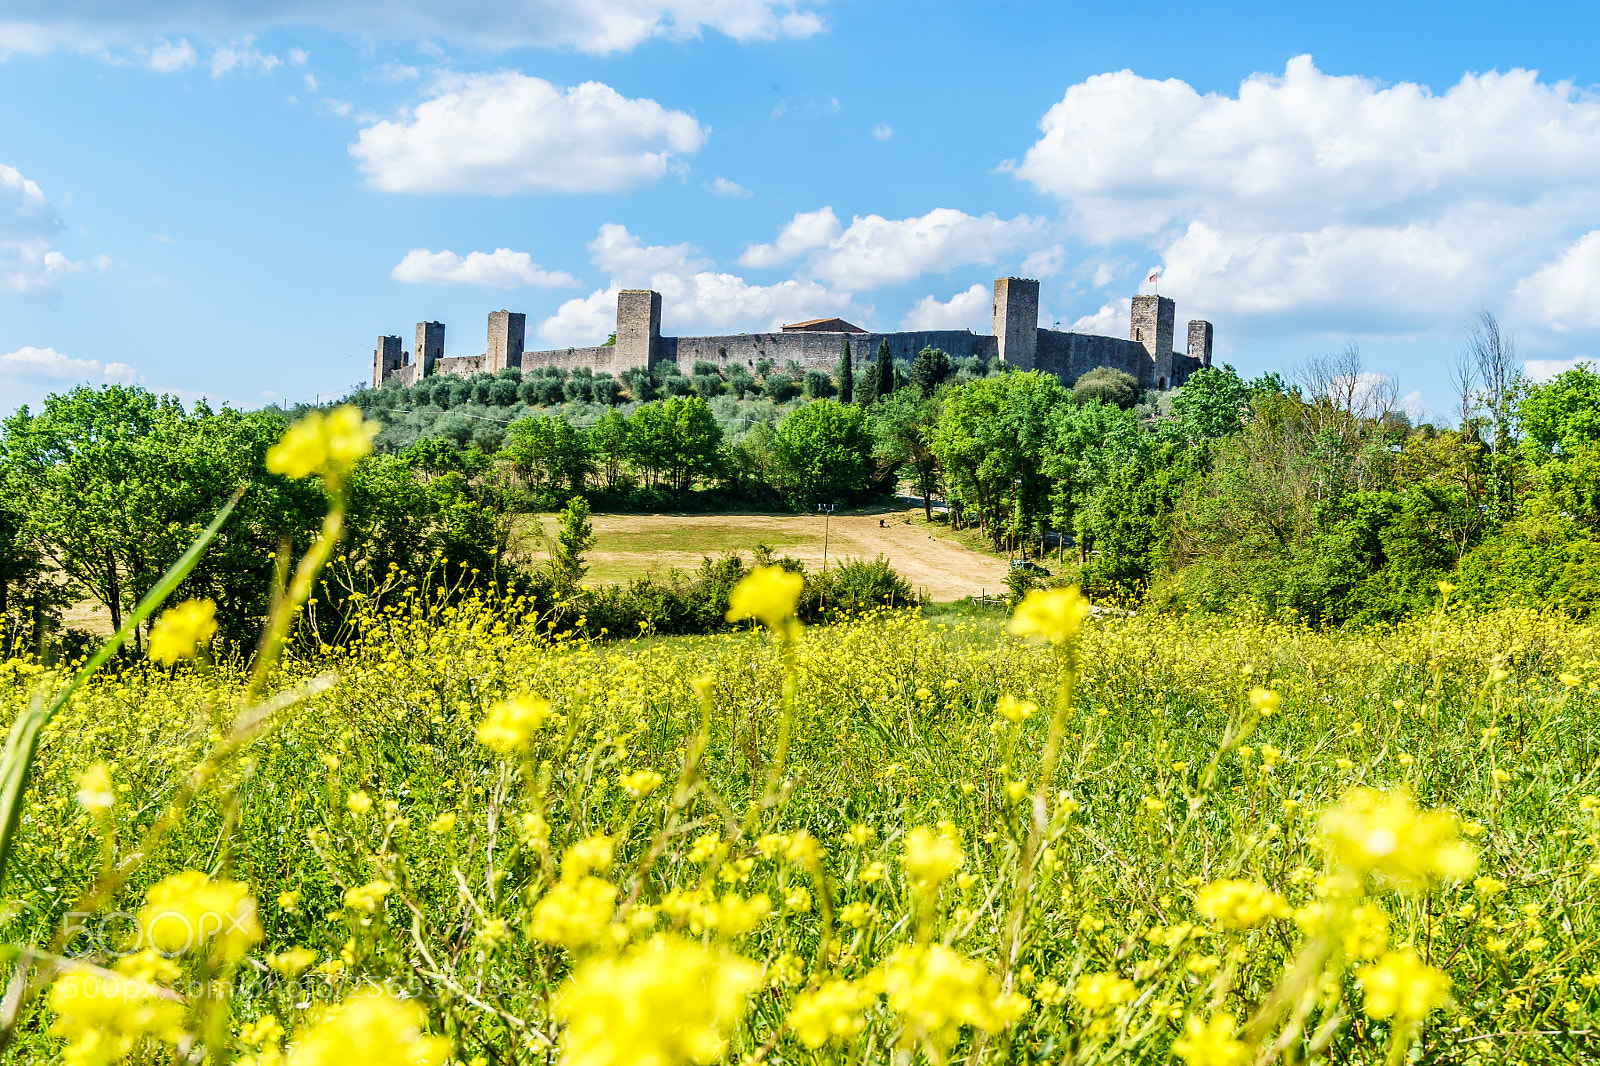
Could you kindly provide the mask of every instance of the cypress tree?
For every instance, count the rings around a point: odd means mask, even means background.
[[[854,394],[854,385],[852,361],[850,342],[846,339],[843,344],[843,351],[838,373],[838,389],[841,402],[848,404],[852,402]]]
[[[893,392],[895,383],[893,361],[888,341],[885,339],[880,342],[877,352],[876,386],[875,397],[887,396]]]

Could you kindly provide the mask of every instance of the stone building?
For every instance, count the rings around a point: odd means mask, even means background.
[[[585,368],[618,376],[633,368],[649,369],[664,361],[674,361],[687,373],[697,360],[724,367],[737,362],[752,370],[761,359],[781,367],[792,361],[805,370],[835,371],[846,340],[857,363],[874,358],[880,343],[887,342],[893,359],[910,361],[925,347],[940,348],[952,357],[998,358],[1015,369],[1048,371],[1069,385],[1088,370],[1106,366],[1127,372],[1145,389],[1165,390],[1179,386],[1192,372],[1211,365],[1213,330],[1209,321],[1188,322],[1186,353],[1175,353],[1175,301],[1164,296],[1134,296],[1128,339],[1039,328],[1039,281],[1004,277],[994,283],[992,334],[983,336],[964,329],[871,333],[840,319],[818,319],[784,326],[781,332],[672,338],[661,334],[662,294],[646,290],[624,290],[618,294],[617,327],[613,344],[535,352],[524,351],[525,316],[502,310],[490,314],[484,355],[450,358],[444,355],[444,325],[434,322],[417,324],[416,358],[400,349],[400,337],[383,336],[373,358],[373,386],[392,379],[408,385],[431,373],[465,375],[515,366]]]

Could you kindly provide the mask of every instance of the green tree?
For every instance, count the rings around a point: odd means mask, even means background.
[[[629,457],[629,420],[619,411],[612,407],[590,429],[588,435],[592,455],[608,489],[614,487],[620,478],[623,464]]]
[[[874,391],[872,398],[874,401],[892,393],[895,388],[895,375],[894,364],[888,341],[885,339],[880,342],[877,352],[875,372],[873,377]]]
[[[929,346],[921,350],[913,362],[909,379],[920,391],[923,397],[931,397],[938,386],[946,380],[952,371],[952,365],[949,356],[940,349]]]
[[[805,505],[848,498],[868,488],[873,474],[873,442],[864,411],[832,400],[818,400],[791,412],[779,426],[772,447],[773,474],[781,491]]]
[[[853,402],[855,395],[854,375],[850,342],[847,337],[843,343],[843,349],[837,374],[838,394],[842,402],[848,403]]]
[[[1225,364],[1220,369],[1206,368],[1193,373],[1172,398],[1171,413],[1179,422],[1186,437],[1194,441],[1215,439],[1233,435],[1242,429],[1242,415],[1249,410],[1250,391],[1233,367]]]
[[[593,463],[585,436],[564,418],[557,416],[528,416],[513,423],[508,429],[502,455],[531,488],[541,491],[554,491],[564,485],[574,491],[581,490],[588,476],[593,473]]]
[[[1030,534],[1049,512],[1050,481],[1044,471],[1054,413],[1067,399],[1067,392],[1054,375],[1035,371],[1011,373],[969,381],[946,391],[932,447],[946,475],[953,502],[972,506],[997,549],[1004,545],[1007,538]]]
[[[646,474],[650,486],[663,479],[675,491],[687,491],[697,480],[716,476],[722,433],[706,401],[696,396],[675,396],[665,401],[641,405],[628,421],[628,446],[630,462]]]
[[[931,496],[938,492],[941,471],[938,458],[933,449],[933,439],[938,423],[938,405],[932,398],[905,389],[883,400],[872,412],[870,425],[875,441],[875,457],[885,470],[909,470],[916,492],[923,497],[925,516],[931,521]]]
[[[553,564],[560,588],[571,590],[579,584],[588,571],[584,556],[593,548],[596,539],[593,532],[588,503],[582,496],[574,496],[560,514]]]

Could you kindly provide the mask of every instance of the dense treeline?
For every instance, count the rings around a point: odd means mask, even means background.
[[[1127,375],[1097,370],[1068,387],[1048,374],[1012,372],[927,349],[910,366],[895,366],[886,354],[792,383],[804,395],[788,396],[779,368],[664,370],[606,385],[598,374],[506,374],[359,391],[352,399],[386,426],[391,448],[362,462],[353,476],[350,528],[316,636],[336,638],[341,596],[368,595],[405,575],[425,574],[453,594],[490,584],[523,592],[543,610],[574,601],[558,570],[522,570],[506,563],[516,513],[563,508],[576,497],[595,508],[795,507],[848,502],[898,488],[920,496],[926,518],[978,533],[995,550],[1039,559],[1055,573],[1019,572],[1019,580],[1077,581],[1093,596],[1164,609],[1256,612],[1321,624],[1396,619],[1437,601],[1441,580],[1476,602],[1554,605],[1584,615],[1600,600],[1600,375],[1583,365],[1541,385],[1519,377],[1509,341],[1485,315],[1457,372],[1462,406],[1454,426],[1413,425],[1352,349],[1308,363],[1290,380],[1273,373],[1247,382],[1229,367],[1199,372],[1173,394],[1142,394]],[[110,387],[50,397],[37,414],[23,408],[0,427],[0,617],[33,642],[74,602],[97,601],[117,623],[234,490],[246,487],[238,513],[182,591],[215,599],[226,634],[246,641],[264,613],[277,557],[304,548],[324,507],[317,489],[267,474],[263,455],[287,424],[287,412],[184,407],[135,388]],[[599,628],[700,626],[733,577],[727,560],[612,600],[590,593]],[[438,397],[515,417],[477,415],[492,433],[416,435],[401,449],[395,431],[428,411],[466,418],[467,410],[415,406]]]

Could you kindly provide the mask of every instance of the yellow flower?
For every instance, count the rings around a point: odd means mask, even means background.
[[[906,838],[904,864],[916,887],[921,891],[927,892],[935,890],[963,864],[963,857],[959,842],[951,831],[937,834],[925,826],[916,826],[909,831]]]
[[[1422,962],[1410,945],[1399,950],[1385,953],[1376,964],[1365,966],[1356,972],[1364,997],[1363,1012],[1375,1019],[1394,1017],[1403,1022],[1419,1020],[1448,1001],[1450,979],[1442,972]]]
[[[1505,883],[1495,878],[1485,876],[1476,878],[1473,883],[1473,887],[1478,894],[1488,898],[1503,893],[1506,889]]]
[[[648,795],[661,785],[663,781],[662,775],[656,772],[648,770],[639,770],[619,778],[618,784],[631,798],[638,799]]]
[[[1075,640],[1080,631],[1083,620],[1089,613],[1090,605],[1077,586],[1065,589],[1030,591],[1018,606],[1007,626],[1008,632],[1037,642],[1058,643]]]
[[[457,820],[456,812],[446,812],[435,818],[430,824],[430,832],[437,835],[446,835],[454,831]]]
[[[771,912],[771,900],[762,893],[746,899],[731,893],[725,895],[718,901],[701,908],[698,916],[700,925],[705,929],[712,929],[727,937],[740,936],[758,927]]]
[[[54,982],[47,1003],[56,1016],[49,1032],[66,1040],[61,1059],[68,1066],[105,1066],[126,1060],[140,1042],[149,1037],[175,1046],[183,1036],[184,1005],[175,997],[168,998],[146,980],[102,973],[70,972]]]
[[[1249,702],[1252,709],[1263,717],[1270,717],[1280,711],[1282,702],[1281,697],[1277,692],[1270,689],[1255,686],[1249,693]],[[1213,1023],[1217,1020],[1213,1018]]]
[[[348,909],[369,913],[375,913],[386,897],[393,889],[393,885],[386,880],[376,879],[364,885],[351,888],[344,894],[344,904]]]
[[[147,645],[148,655],[154,661],[167,666],[194,657],[199,647],[209,642],[219,628],[215,619],[215,604],[209,600],[189,600],[164,611],[150,628]]]
[[[1328,849],[1343,867],[1358,874],[1374,873],[1392,880],[1402,891],[1419,891],[1439,879],[1462,879],[1471,873],[1477,862],[1473,850],[1458,838],[1454,817],[1443,811],[1421,812],[1414,806],[1409,791],[1402,788],[1387,792],[1358,788],[1348,791],[1337,806],[1323,813],[1322,832]]]
[[[85,769],[78,779],[78,789],[76,799],[79,805],[90,810],[100,810],[112,808],[116,799],[107,765],[103,762],[97,761]]]
[[[477,738],[481,744],[501,754],[527,750],[531,746],[533,735],[539,731],[552,714],[549,702],[526,694],[493,705],[477,730]]]
[[[616,887],[603,879],[585,875],[558,883],[535,906],[529,932],[535,939],[564,946],[572,952],[601,941],[611,934],[610,925],[615,906]]]
[[[297,1032],[288,1059],[289,1066],[359,1066],[363,1064],[382,1064],[386,1066],[442,1066],[450,1053],[450,1043],[446,1038],[422,1035],[426,1017],[420,1005],[381,994],[353,998],[323,1013],[310,1027]]]
[[[372,440],[382,427],[378,423],[364,420],[360,409],[352,405],[344,405],[328,413],[312,412],[290,427],[279,442],[268,451],[265,464],[270,472],[297,479],[317,474],[335,486],[356,462],[370,452]]]
[[[996,709],[1001,717],[1014,724],[1019,723],[1039,711],[1039,706],[1031,701],[1019,700],[1008,694],[1001,696]]]
[[[227,880],[211,880],[206,874],[196,871],[185,871],[167,878],[151,887],[146,896],[146,904],[137,914],[146,943],[167,956],[177,955],[214,941],[219,954],[228,961],[239,960],[263,935],[257,918],[255,901],[244,883]]]
[[[1072,996],[1083,1009],[1092,1012],[1099,1012],[1131,1001],[1136,991],[1134,983],[1113,973],[1098,973],[1082,976],[1074,987]]]
[[[371,797],[365,791],[359,790],[348,795],[346,806],[351,813],[357,815],[363,815],[369,812],[372,806]]]
[[[288,976],[295,976],[307,969],[316,961],[316,951],[303,947],[294,947],[280,953],[269,955],[266,960],[269,967],[279,973]]]
[[[843,1044],[859,1034],[865,1026],[863,1011],[877,998],[870,989],[846,980],[830,979],[814,991],[803,992],[796,996],[788,1014],[788,1022],[802,1044],[814,1050],[829,1042]]]
[[[839,916],[841,921],[853,927],[858,928],[865,926],[872,917],[873,909],[869,903],[858,901],[847,905],[841,909]]]
[[[1251,1060],[1248,1047],[1235,1037],[1235,1022],[1232,1014],[1218,1013],[1205,1022],[1192,1015],[1186,1019],[1185,1034],[1173,1042],[1172,1051],[1188,1066],[1243,1066]]]
[[[745,619],[755,619],[777,633],[793,615],[804,584],[804,578],[779,566],[764,566],[756,569],[740,581],[730,593],[727,620],[733,622]]]
[[[284,1028],[274,1015],[267,1014],[253,1021],[244,1023],[240,1030],[240,1041],[249,1047],[259,1047],[265,1044],[276,1044],[284,1036]]]
[[[1263,885],[1252,881],[1223,879],[1210,883],[1197,894],[1196,905],[1198,912],[1226,930],[1241,931],[1256,927],[1273,918],[1288,917],[1288,908],[1283,898]]]
[[[1336,931],[1345,954],[1355,958],[1376,958],[1388,947],[1389,917],[1377,903],[1367,902],[1355,908],[1349,913]],[[1330,920],[1338,913],[1335,905],[1316,901],[1294,912],[1294,921],[1308,937],[1315,937],[1329,933]]]
[[[713,1062],[722,1055],[728,1032],[742,1020],[748,995],[760,984],[761,968],[736,955],[662,934],[619,957],[600,956],[582,965],[558,995],[553,1014],[568,1026],[564,1035],[566,1066],[630,1066],[640,1063],[662,1066]]]
[[[948,1043],[960,1026],[969,1025],[993,1034],[1015,1023],[1030,1006],[1026,997],[1004,992],[983,964],[963,956],[943,944],[928,945],[900,945],[882,965],[878,978],[891,1006],[905,1018],[908,1037],[920,1037],[941,1044]]]

